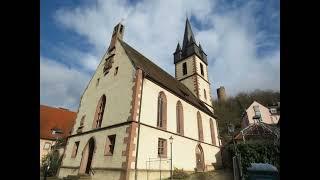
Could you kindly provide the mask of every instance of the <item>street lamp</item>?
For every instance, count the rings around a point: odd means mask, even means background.
[[[236,145],[234,137],[235,128],[233,124],[229,123],[228,126],[228,131],[232,136],[233,143],[235,155],[236,158],[238,163],[237,162],[238,171],[239,169],[240,179],[243,179],[242,174],[241,163],[240,156],[237,151]]]
[[[171,148],[171,169],[170,173],[171,177],[171,180],[173,179],[172,166],[172,159],[173,161],[172,154],[172,147],[173,139],[172,135],[169,139]]]

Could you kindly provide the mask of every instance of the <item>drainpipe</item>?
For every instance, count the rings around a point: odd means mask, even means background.
[[[146,75],[143,70],[142,72],[142,76],[141,91],[140,105],[139,110],[138,126],[137,146],[136,151],[136,155],[135,170],[135,180],[137,180],[137,170],[138,154],[139,145],[140,131],[140,123],[141,111],[142,99],[143,95],[142,97],[143,91],[143,85],[144,79]]]

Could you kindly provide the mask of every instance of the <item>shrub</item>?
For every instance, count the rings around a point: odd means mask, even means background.
[[[236,146],[241,158],[242,169],[245,176],[247,175],[247,169],[250,165],[250,163],[268,163],[274,165],[278,170],[280,173],[280,145],[272,142],[268,142],[264,141],[262,142],[254,141],[256,142],[251,142],[247,141],[249,142],[237,144]],[[229,145],[228,149],[231,154],[233,155],[235,154],[234,150],[233,145]]]
[[[46,170],[46,176],[50,177],[51,176],[55,176],[60,165],[62,158],[62,157],[60,158],[58,153],[52,152],[51,152],[46,155],[42,157],[41,162],[40,172],[43,176],[44,175]],[[49,168],[47,171],[48,164],[49,166]],[[47,163],[49,162],[49,164]]]
[[[190,176],[189,175],[189,174],[182,169],[174,168],[173,174],[173,178],[176,179],[184,179]]]

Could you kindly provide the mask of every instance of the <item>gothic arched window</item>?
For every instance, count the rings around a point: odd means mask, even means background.
[[[100,99],[97,106],[95,115],[93,123],[93,128],[100,128],[101,126],[102,121],[105,107],[106,103],[106,97],[104,94]]]
[[[210,117],[210,126],[211,134],[212,144],[215,145],[216,145],[216,139],[215,136],[216,138],[215,130],[213,122],[213,121]]]
[[[199,110],[197,113],[197,117],[198,131],[198,135],[199,141],[203,141],[203,131],[202,120]]]
[[[176,112],[177,128],[177,133],[183,135],[184,135],[184,120],[183,111],[183,107],[180,101],[178,101],[176,107]]]
[[[164,92],[161,91],[159,94],[158,98],[158,102],[157,119],[157,127],[164,129],[166,129],[167,125],[167,102],[166,97],[164,93]]]

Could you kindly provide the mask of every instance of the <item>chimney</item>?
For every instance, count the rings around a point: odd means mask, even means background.
[[[115,44],[118,38],[121,40],[123,39],[124,30],[124,26],[120,23],[118,23],[114,28],[110,44],[108,50],[108,52],[110,52],[115,48]]]
[[[227,99],[225,90],[224,86],[219,86],[221,87],[217,89],[218,102],[219,100],[221,102],[226,100]]]

